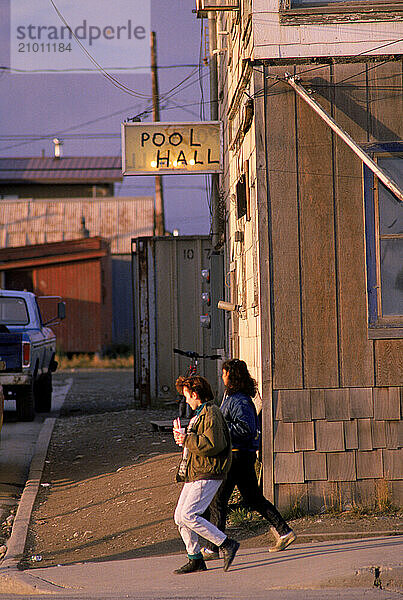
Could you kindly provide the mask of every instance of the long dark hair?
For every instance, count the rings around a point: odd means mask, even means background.
[[[230,393],[242,392],[248,395],[252,398],[257,394],[257,382],[251,377],[246,364],[243,360],[233,359],[223,362],[222,369],[228,373],[229,378],[226,387],[227,392]]]

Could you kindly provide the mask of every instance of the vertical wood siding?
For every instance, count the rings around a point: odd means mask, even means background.
[[[269,84],[266,100],[267,169],[269,187],[273,300],[272,337],[273,389],[321,388],[365,388],[402,385],[403,377],[403,339],[368,340],[367,315],[365,231],[361,161],[329,128],[311,108],[298,98],[281,82],[271,90]],[[315,68],[311,74],[300,67],[302,84],[315,90],[315,98],[355,140],[361,143],[374,140],[384,141],[403,139],[402,98],[402,62],[391,62],[385,65],[345,64]],[[283,75],[290,67],[265,68],[268,75]]]
[[[303,362],[301,328],[301,286],[299,250],[300,239],[299,232],[297,154],[297,146],[294,129],[295,115],[295,95],[287,85],[279,83],[271,92],[269,87],[266,109],[268,159],[268,171],[272,228],[273,298],[274,296],[273,375],[275,388],[288,387],[303,388]],[[284,70],[277,68],[272,73],[280,75]],[[288,385],[288,381],[293,381],[293,386]]]

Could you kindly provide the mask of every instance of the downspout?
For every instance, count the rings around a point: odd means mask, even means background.
[[[209,10],[208,15],[209,47],[210,59],[209,64],[210,86],[210,117],[212,121],[218,121],[218,75],[217,52],[217,25],[215,13]],[[211,174],[212,189],[211,200],[212,222],[212,243],[213,251],[219,251],[222,246],[222,235],[219,216],[219,174]]]

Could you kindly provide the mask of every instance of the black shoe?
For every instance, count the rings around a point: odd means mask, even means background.
[[[203,558],[199,558],[197,559],[189,559],[188,563],[187,563],[178,569],[174,570],[175,575],[176,574],[183,574],[201,571],[206,571],[207,569],[206,565]]]
[[[222,545],[219,547],[222,551],[224,559],[224,563],[223,567],[224,571],[228,571],[228,570],[231,565],[240,546],[240,545],[237,541],[230,538],[226,538]]]

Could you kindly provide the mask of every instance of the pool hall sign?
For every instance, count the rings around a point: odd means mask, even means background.
[[[222,123],[218,121],[207,121],[205,122],[164,123],[163,122],[143,123],[131,122],[122,124],[122,167],[123,175],[142,175],[195,174],[222,173]]]

